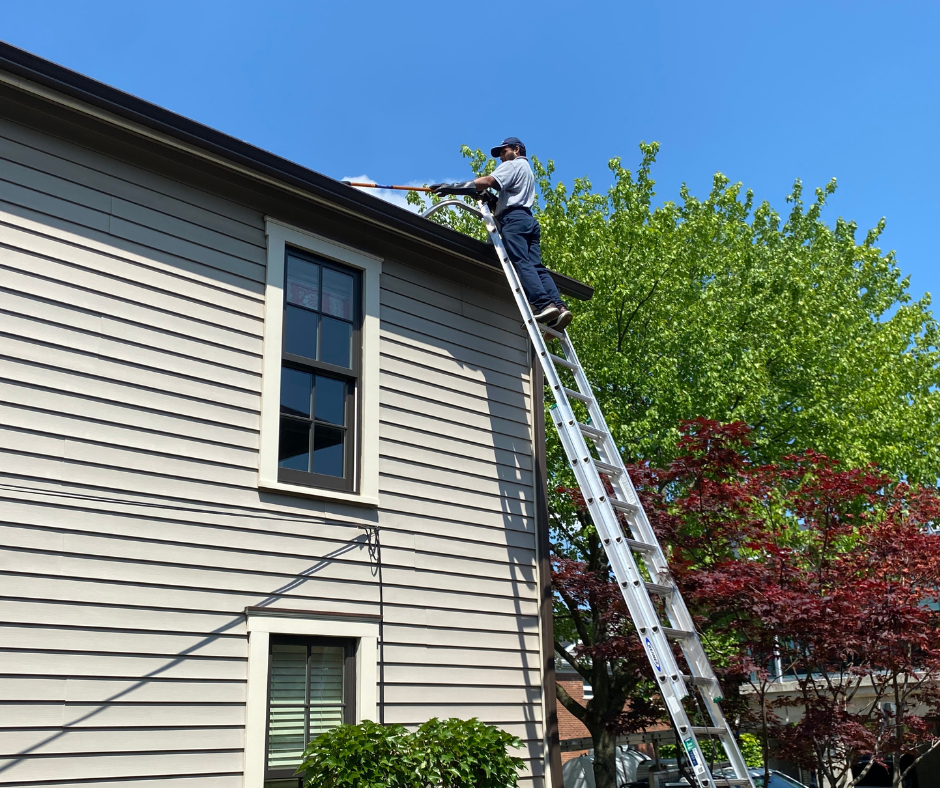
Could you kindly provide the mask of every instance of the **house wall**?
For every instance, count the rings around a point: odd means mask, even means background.
[[[514,308],[494,274],[458,270],[405,256],[384,260],[381,301],[380,509],[259,492],[257,487],[266,213],[279,214],[263,197],[236,199],[121,154],[88,136],[78,144],[66,125],[35,127],[5,105],[0,113],[0,752],[0,784],[125,786],[234,788],[242,785],[248,643],[243,610],[253,606],[384,615],[384,720],[412,724],[437,716],[477,717],[523,737],[529,773],[522,784],[540,786],[543,767],[537,572],[527,343]],[[362,525],[381,527],[384,606]]]

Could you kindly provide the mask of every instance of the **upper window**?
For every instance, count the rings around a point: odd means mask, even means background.
[[[259,487],[268,490],[376,507],[379,501],[380,297],[382,259],[267,217],[265,226],[268,243],[265,283],[263,358],[261,368],[261,407],[259,461]]]
[[[356,489],[357,395],[361,373],[361,283],[358,271],[311,254],[287,248],[285,267],[278,466],[278,481],[352,492]]]
[[[355,702],[355,641],[350,639],[286,636],[275,635],[270,638],[267,741],[265,770],[266,786],[297,785],[297,779],[292,776],[301,762],[305,746],[320,734],[342,724],[356,723]]]

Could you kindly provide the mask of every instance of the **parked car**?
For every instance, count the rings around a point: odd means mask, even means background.
[[[562,773],[565,788],[595,788],[593,769],[594,754],[592,750],[587,755],[583,755],[568,761],[563,765]],[[652,760],[647,755],[624,746],[617,746],[617,776],[618,786],[626,786],[637,780],[638,767]]]
[[[649,788],[649,772],[655,765],[655,761],[642,753],[625,747],[618,747],[617,768],[618,788]],[[587,754],[566,762],[563,767],[564,788],[595,788],[593,769],[593,750]],[[776,770],[771,770],[769,781],[765,783],[765,772],[763,768],[750,768],[748,772],[756,788],[810,788],[797,780]],[[659,784],[663,788],[688,788],[689,782],[681,777],[675,759],[662,759],[659,764],[662,771]],[[716,777],[720,776],[729,777],[734,776],[729,766],[720,765],[712,771]]]
[[[680,771],[676,759],[660,759],[658,768],[659,772],[657,784],[658,788],[688,788],[689,784]],[[649,773],[656,767],[656,762],[652,759],[638,765],[636,780],[628,784],[625,788],[648,788],[651,784]],[[729,762],[725,761],[714,765],[717,772]]]
[[[890,788],[893,784],[893,760],[892,756],[887,756],[884,763],[876,763],[872,767],[857,785],[864,788]],[[918,781],[916,772],[912,769],[902,781],[902,788],[918,788]],[[853,774],[857,777],[870,761],[870,756],[862,756],[853,763]],[[904,756],[901,760],[902,770],[907,768],[913,760],[913,756]]]

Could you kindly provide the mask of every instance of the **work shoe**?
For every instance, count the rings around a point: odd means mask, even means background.
[[[554,321],[549,324],[549,327],[557,331],[564,331],[573,319],[573,314],[568,308],[562,305],[559,309],[559,316]]]
[[[557,319],[560,314],[560,310],[553,304],[551,304],[540,311],[534,314],[535,320],[540,323],[548,323]]]

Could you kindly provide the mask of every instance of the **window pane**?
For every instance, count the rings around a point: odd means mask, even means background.
[[[279,467],[303,471],[309,471],[309,454],[310,424],[293,419],[282,417],[280,423],[279,458]]]
[[[271,651],[271,703],[305,704],[305,689],[307,646],[300,644],[274,644]]]
[[[298,764],[305,745],[304,734],[307,662],[307,647],[302,644],[272,644],[270,658],[270,693],[268,765],[272,768],[294,767]]]
[[[317,359],[317,333],[318,315],[300,308],[287,305],[285,317],[284,344],[285,352],[313,359]]]
[[[329,363],[348,368],[351,368],[351,354],[352,324],[327,317],[322,317],[321,353],[320,360]]]
[[[349,320],[353,320],[353,277],[324,267],[323,272],[323,299],[322,310],[325,314]]]
[[[313,378],[311,374],[283,366],[281,380],[281,413],[287,413],[309,418]]]
[[[293,257],[288,257],[287,294],[287,302],[315,310],[319,310],[319,275],[320,267],[310,262]]]
[[[304,707],[280,707],[272,706],[269,711],[268,768],[296,768],[300,763],[303,750],[305,746],[304,735]]]
[[[318,375],[316,379],[315,412],[315,419],[339,425],[345,425],[346,383],[336,379]]]
[[[344,477],[344,430],[328,427],[317,426],[315,428],[314,445],[313,472],[320,474],[340,477]]]
[[[345,652],[344,648],[340,646],[310,646],[310,704],[327,703],[341,705],[343,701],[343,672]]]
[[[310,711],[310,735],[311,739],[324,732],[343,724],[343,710],[342,706],[327,706],[325,707],[312,707]]]

